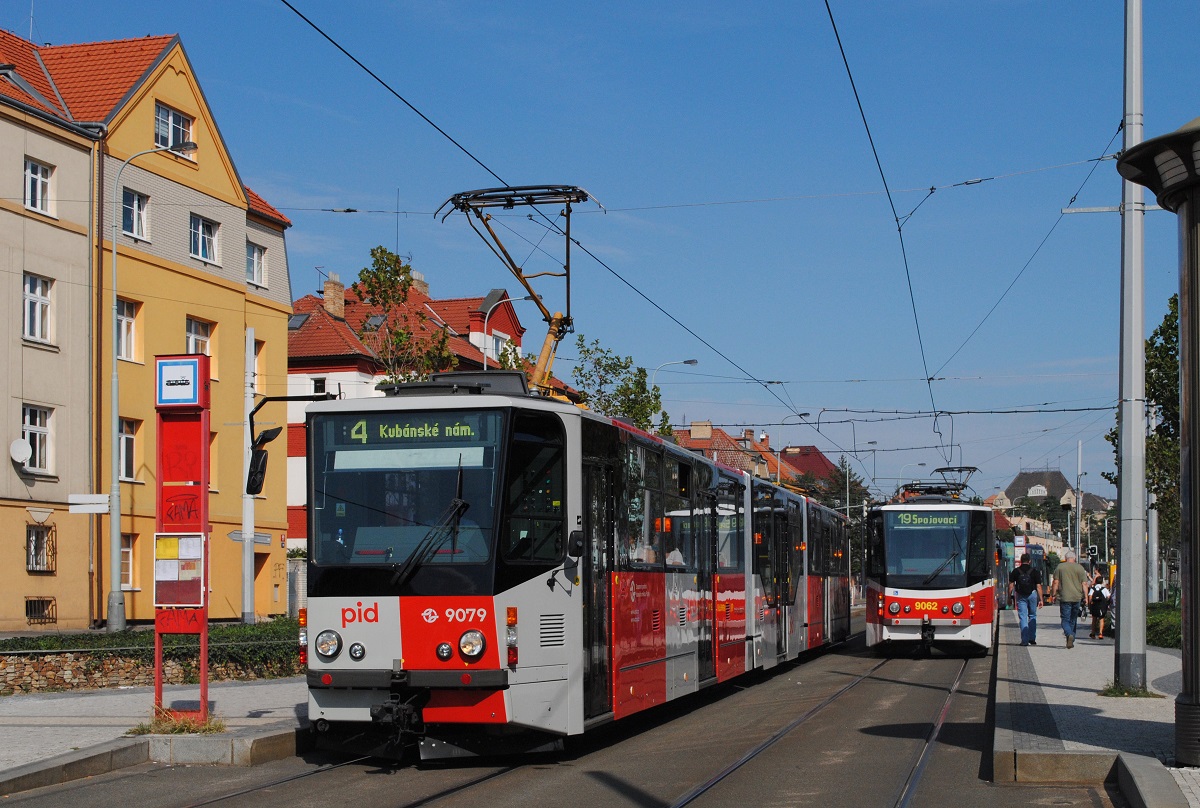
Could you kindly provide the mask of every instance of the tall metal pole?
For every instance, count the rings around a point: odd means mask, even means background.
[[[1130,688],[1146,687],[1146,604],[1145,413],[1144,294],[1143,281],[1144,207],[1143,186],[1124,180],[1122,199],[1122,255],[1120,357],[1120,401],[1118,427],[1120,536],[1118,574],[1117,618],[1120,629],[1116,637],[1115,682]],[[1138,146],[1143,140],[1142,0],[1126,0],[1124,152]]]
[[[1083,520],[1083,502],[1084,498],[1082,488],[1082,441],[1078,441],[1078,448],[1077,474],[1076,489],[1076,512],[1075,535],[1075,548],[1077,558],[1081,564],[1084,557],[1082,552],[1081,533],[1081,528]]]
[[[1151,492],[1148,497],[1147,526],[1147,603],[1156,603],[1161,600],[1159,578],[1158,510],[1154,506],[1156,502],[1156,496]]]
[[[253,625],[256,621],[254,590],[254,569],[255,495],[248,492],[247,487],[251,466],[253,435],[251,425],[251,414],[254,410],[255,374],[255,329],[248,326],[245,331],[244,398],[243,442],[244,446],[244,472],[242,476],[242,531],[242,624]]]

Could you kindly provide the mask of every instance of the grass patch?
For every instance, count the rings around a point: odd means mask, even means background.
[[[1154,693],[1145,688],[1136,688],[1124,685],[1120,685],[1113,682],[1109,682],[1106,687],[1099,692],[1099,696],[1110,697],[1139,698],[1165,698],[1160,694]]]
[[[138,724],[127,732],[128,735],[166,734],[216,734],[225,732],[227,728],[223,719],[210,714],[204,722],[195,716],[179,715],[162,708],[156,708],[154,716],[150,722]]]

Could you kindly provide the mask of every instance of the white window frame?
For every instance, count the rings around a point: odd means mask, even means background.
[[[117,302],[118,333],[117,340],[117,354],[119,359],[129,361],[136,361],[136,320],[139,306],[137,302],[120,298]]]
[[[22,334],[24,339],[47,344],[52,342],[51,312],[53,280],[30,273],[23,273],[23,329]]]
[[[53,418],[53,409],[29,404],[22,404],[22,437],[29,445],[32,451],[30,457],[23,465],[24,469],[29,472],[49,474],[53,472],[52,454],[53,450],[52,434]]]
[[[24,204],[27,209],[50,215],[51,211],[50,198],[50,185],[54,167],[26,157],[24,172]]]
[[[39,525],[27,525],[26,536],[26,551],[27,557],[26,572],[55,572],[55,567],[52,546],[52,539],[54,531],[52,526],[37,524]]]
[[[189,248],[191,257],[213,264],[219,264],[219,223],[213,221],[193,213],[190,217],[190,241]]]
[[[155,107],[155,118],[154,135],[156,147],[173,147],[181,143],[192,140],[192,132],[193,118],[181,112],[163,104],[156,102]]]
[[[122,233],[137,239],[148,240],[148,216],[147,212],[149,200],[148,196],[125,186],[123,190],[122,203]]]
[[[247,240],[246,267],[246,279],[248,283],[262,287],[266,287],[266,248]]]
[[[186,321],[185,354],[203,354],[211,357],[212,323],[196,318],[188,317]]]
[[[120,577],[121,589],[127,591],[134,589],[134,550],[136,542],[136,534],[122,533],[120,554],[121,562]]]
[[[119,453],[119,478],[124,481],[136,481],[136,438],[140,425],[139,420],[122,418],[119,421],[120,432],[118,437]]]

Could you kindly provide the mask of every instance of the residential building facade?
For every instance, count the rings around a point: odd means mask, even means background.
[[[13,462],[0,481],[0,553],[23,552],[26,568],[0,565],[0,631],[37,627],[76,629],[105,622],[112,570],[109,515],[69,513],[68,495],[110,491],[112,452],[117,451],[121,495],[119,573],[128,621],[152,621],[157,474],[155,355],[209,354],[212,367],[210,457],[210,617],[240,618],[242,569],[241,530],[246,450],[243,429],[247,368],[256,396],[286,394],[286,324],[292,308],[285,239],[288,219],[243,185],[178,36],[42,47],[0,31],[0,199],[0,259],[17,302],[4,308],[3,358],[13,380],[6,406]],[[255,614],[285,613],[287,592],[282,540],[286,531],[285,480],[278,474],[256,502],[255,593]],[[284,419],[283,404],[269,404],[258,417],[261,422]],[[114,354],[120,393],[116,420],[110,406]],[[29,599],[48,601],[39,623]],[[194,153],[176,149],[185,141],[197,144]]]

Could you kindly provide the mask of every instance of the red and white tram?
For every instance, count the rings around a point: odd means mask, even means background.
[[[309,715],[324,746],[364,737],[374,752],[396,754],[415,741],[424,759],[560,748],[563,739],[759,668],[770,668],[809,649],[845,640],[850,633],[848,545],[844,518],[797,494],[716,463],[626,425],[564,403],[528,395],[522,374],[442,374],[429,383],[401,385],[388,397],[316,403],[308,407],[309,531],[308,600],[300,646],[308,665]]]
[[[899,501],[878,507],[868,513],[866,543],[866,637],[868,646],[908,644],[927,650],[934,645],[986,653],[992,644],[996,609],[996,565],[993,515],[989,507],[962,502],[963,482],[919,483],[904,487]],[[969,473],[975,470],[964,467],[937,469],[945,475]]]

